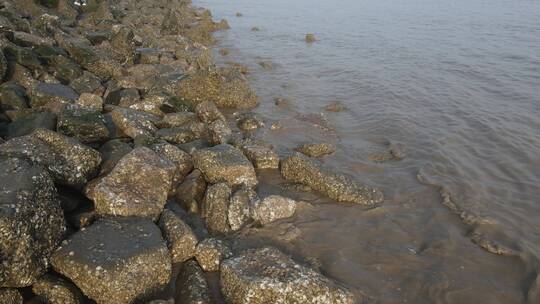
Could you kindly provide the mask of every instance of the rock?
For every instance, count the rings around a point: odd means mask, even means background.
[[[194,213],[199,213],[200,209],[199,206],[201,205],[206,189],[206,182],[200,170],[193,170],[184,180],[178,187],[176,191],[176,198],[179,204],[184,207],[187,211]]]
[[[281,161],[281,175],[288,181],[306,185],[315,190],[318,191],[339,202],[355,203],[367,206],[374,206],[383,201],[383,195],[380,190],[360,185],[346,176],[329,172],[322,169],[314,162],[301,154],[297,154],[289,157]]]
[[[99,142],[107,139],[109,135],[109,132],[105,123],[105,118],[100,112],[95,110],[77,107],[67,107],[58,114],[57,131],[67,136],[74,137],[85,143]]]
[[[201,216],[205,221],[206,226],[211,233],[218,234],[225,234],[230,232],[230,226],[228,220],[228,216],[229,202],[232,190],[226,183],[218,183],[208,187],[204,198],[202,212]]]
[[[11,139],[0,146],[0,159],[8,157],[13,157],[24,158],[37,165],[42,166],[47,169],[57,183],[76,187],[84,185],[91,178],[97,173],[101,159],[100,153],[82,144],[74,139],[52,131],[43,129],[38,129],[31,134],[24,136]]]
[[[79,97],[75,102],[76,105],[80,107],[84,108],[101,112],[103,108],[103,99],[98,95],[96,95],[92,93],[82,93]]]
[[[160,109],[165,113],[187,112],[191,112],[195,109],[195,105],[191,102],[183,98],[176,96],[171,96],[164,101]]]
[[[22,47],[12,44],[6,44],[3,51],[8,61],[13,61],[27,68],[32,71],[39,71],[43,70],[41,63],[36,53],[30,48]]]
[[[222,48],[219,50],[219,54],[223,56],[228,56],[230,54],[230,50],[226,48]]]
[[[204,70],[198,71],[183,79],[179,85],[179,94],[185,98],[195,102],[208,101],[212,101],[218,106],[224,108],[248,109],[256,106],[258,102],[258,98],[254,92],[250,87],[244,75],[238,69],[232,68],[227,69],[213,70],[208,71]]]
[[[249,188],[243,187],[234,193],[230,200],[227,216],[228,216],[228,220],[231,230],[235,231],[239,230],[247,224],[251,219],[251,208],[257,203],[259,199],[257,193],[253,190]]]
[[[232,252],[225,242],[219,239],[213,238],[208,238],[198,243],[196,250],[196,259],[199,264],[203,270],[207,272],[211,272],[218,271],[220,268],[221,261],[228,258],[232,256]]]
[[[154,220],[158,218],[166,202],[168,193],[171,188],[176,166],[170,161],[161,157],[153,151],[145,147],[141,147],[135,149],[126,155],[121,159],[110,173],[87,186],[86,193],[87,197],[93,200],[97,213],[103,215],[150,217]]]
[[[4,111],[11,110],[20,110],[25,109],[29,107],[27,102],[26,89],[22,86],[18,84],[10,82],[6,82],[0,86],[0,109]]]
[[[48,112],[31,112],[18,118],[10,123],[7,127],[7,138],[9,139],[26,135],[30,134],[38,129],[56,130],[57,117],[54,113]]]
[[[140,135],[147,136],[152,136],[157,130],[154,124],[161,120],[157,116],[147,113],[129,109],[123,108],[115,108],[111,113],[111,117],[113,121],[117,128],[127,135],[133,139]]]
[[[272,247],[257,249],[250,249],[235,257],[223,261],[220,274],[221,290],[227,302],[233,304],[249,303],[253,304],[274,303],[301,303],[338,304],[353,304],[355,300],[351,292],[312,269],[297,263],[290,257]]]
[[[290,107],[291,103],[288,99],[280,97],[276,97],[275,99],[274,97],[274,104],[279,107],[286,108]]]
[[[252,218],[257,221],[263,225],[273,222],[277,220],[290,217],[294,215],[296,208],[297,204],[295,200],[278,195],[271,195],[261,200],[257,200],[252,206],[251,211]]]
[[[135,62],[138,64],[159,64],[163,52],[157,49],[153,48],[137,48],[135,51]]]
[[[252,187],[258,183],[254,168],[247,158],[243,155],[241,151],[228,144],[222,144],[213,147],[199,150],[193,154],[194,167],[200,170],[204,174],[207,181],[211,183],[226,182],[231,186],[244,185]]]
[[[37,47],[44,46],[51,46],[54,42],[53,40],[47,37],[42,37],[25,32],[21,31],[12,31],[10,40],[14,43],[22,47],[29,47],[34,49],[34,51]]]
[[[113,29],[113,34],[110,39],[110,42],[114,52],[118,53],[128,62],[132,62],[133,60],[135,48],[134,34],[132,30],[128,27],[124,25],[115,25],[111,28]]]
[[[32,285],[38,277],[45,273],[49,265],[49,258],[60,242],[65,230],[63,214],[52,179],[48,173],[37,166],[33,166],[23,160],[15,158],[8,158],[0,162],[0,178],[2,191],[0,191],[0,251],[2,255],[2,263],[0,263],[0,287],[23,287]]]
[[[205,134],[206,128],[204,124],[200,123],[194,123],[181,127],[176,127],[160,129],[156,132],[156,136],[160,138],[169,142],[177,144],[181,144],[193,141],[201,138]]]
[[[51,56],[40,56],[41,59],[45,61],[49,67],[50,72],[59,80],[63,83],[66,84],[70,83],[73,80],[83,75],[83,71],[78,64],[77,65],[74,61],[63,54],[58,54],[58,53]]]
[[[154,94],[150,95],[147,95],[141,100],[135,103],[127,105],[125,107],[145,112],[161,117],[165,114],[163,112],[161,109],[163,104],[168,97],[163,94]],[[120,104],[120,106],[124,106],[124,105]]]
[[[8,63],[2,50],[0,50],[0,83],[4,81],[2,80],[5,78],[8,68]]]
[[[9,304],[23,304],[23,298],[20,293],[17,289],[5,288],[0,288],[0,303]]]
[[[117,105],[124,107],[128,107],[140,101],[140,96],[139,91],[135,88],[129,88],[127,89],[118,89],[111,92],[106,96],[105,101],[106,104]]]
[[[168,247],[171,254],[173,264],[174,263],[181,263],[194,257],[198,239],[189,226],[171,210],[165,209],[162,213],[159,221],[159,225],[162,231],[163,236],[167,242]]]
[[[118,217],[114,218],[104,218],[97,221],[92,225],[78,232],[68,239],[54,254],[51,260],[54,270],[68,278],[76,284],[84,294],[99,304],[128,303],[157,291],[167,284],[171,277],[172,267],[169,253],[161,235],[159,228],[151,221],[147,219],[128,217]]]
[[[70,81],[70,85],[74,90],[80,94],[86,93],[90,93],[100,95],[104,93],[104,89],[101,83],[101,79],[95,75],[87,71],[83,71],[83,74],[79,77]]]
[[[188,153],[192,155],[196,152],[195,151],[207,148],[211,147],[210,146],[210,144],[204,139],[198,139],[193,141],[182,144],[177,144],[177,146]]]
[[[314,34],[306,34],[305,39],[306,42],[308,43],[312,43],[316,41],[317,40]]]
[[[237,17],[241,17],[244,15],[242,13],[238,12],[236,14]]]
[[[264,122],[256,115],[252,113],[246,113],[240,117],[237,124],[239,129],[240,129],[244,131],[249,131],[256,130],[256,129],[264,127]]]
[[[79,230],[90,225],[97,219],[97,215],[93,206],[89,205],[81,207],[74,211],[66,215],[66,219],[70,225],[74,227]]]
[[[331,154],[335,152],[336,148],[334,145],[327,143],[309,143],[307,144],[303,144],[298,146],[295,150],[307,156],[312,157],[320,157],[326,155]]]
[[[212,304],[209,287],[204,275],[203,271],[199,265],[195,260],[189,260],[183,264],[176,282],[176,296],[175,298],[177,303],[188,304]]]
[[[217,120],[221,120],[226,121],[225,117],[224,116],[214,103],[210,101],[204,101],[198,104],[197,104],[195,108],[195,112],[200,120],[205,123],[209,123],[213,122]]]
[[[154,300],[146,303],[149,304],[175,304],[175,303],[174,299],[170,299],[166,300]]]
[[[121,158],[133,150],[131,146],[123,140],[119,139],[114,139],[107,142],[101,146],[99,152],[101,153],[103,161],[102,160],[100,175],[103,175],[111,171],[116,165]]]
[[[223,120],[215,120],[208,125],[208,140],[211,145],[227,144],[231,140],[232,132],[227,123]]]
[[[40,83],[32,90],[31,95],[30,104],[32,108],[41,109],[48,109],[57,110],[65,105],[74,103],[78,98],[78,94],[74,90],[67,86],[60,84]]]
[[[163,116],[162,120],[161,121],[157,123],[157,126],[161,128],[166,128],[181,127],[186,125],[190,123],[193,123],[198,121],[198,119],[195,113],[187,112],[179,112],[177,113],[169,113]]]
[[[325,111],[330,112],[341,112],[345,110],[346,108],[341,102],[335,101],[336,102],[331,102],[331,103],[324,107]]]
[[[251,28],[251,31],[256,32],[260,31],[260,28],[255,26]]]
[[[176,186],[178,182],[181,182],[184,178],[193,168],[192,159],[190,155],[179,148],[173,145],[169,144],[165,142],[158,143],[152,144],[148,147],[160,155],[160,156],[169,160],[176,166],[176,172],[173,185]]]
[[[255,168],[260,169],[277,169],[279,166],[279,157],[276,152],[275,152],[270,148],[264,146],[252,145],[243,145],[242,150],[249,160],[251,161]]]
[[[46,274],[40,278],[37,282],[32,285],[32,292],[46,303],[55,304],[83,304],[84,302],[83,296],[76,286],[66,280],[54,275]]]

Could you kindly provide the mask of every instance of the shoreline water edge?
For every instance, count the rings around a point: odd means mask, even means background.
[[[239,65],[218,68],[212,58],[213,32],[228,29],[227,21],[213,22],[210,11],[192,6],[189,1],[147,0],[103,1],[24,0],[4,2],[0,7],[0,70],[2,81],[0,88],[0,303],[11,303],[361,303],[369,298],[322,274],[315,261],[290,254],[264,237],[248,243],[241,240],[252,231],[282,219],[291,217],[311,204],[277,194],[258,194],[259,175],[278,173],[289,187],[315,192],[336,202],[372,208],[384,202],[382,192],[322,167],[314,157],[330,153],[336,148],[324,143],[307,144],[285,155],[278,155],[268,143],[256,135],[256,130],[278,128],[279,124],[268,125],[250,110],[257,106],[258,99],[245,78],[246,70]],[[292,231],[269,233],[285,240],[296,232]]]

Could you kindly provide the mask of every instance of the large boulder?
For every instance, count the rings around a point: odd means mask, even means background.
[[[32,285],[32,292],[39,297],[38,298],[46,303],[57,304],[83,304],[84,300],[80,290],[72,283],[60,277],[50,274],[46,274],[40,278],[37,282]]]
[[[0,265],[0,287],[22,287],[32,285],[38,277],[45,273],[49,265],[49,258],[61,240],[65,230],[63,214],[54,184],[49,174],[38,166],[33,166],[24,160],[13,158],[0,161],[0,182],[1,186],[0,197],[0,250],[2,261]]]
[[[239,255],[222,262],[220,275],[222,292],[227,302],[233,304],[240,304],[244,303],[257,304],[285,303],[349,304],[356,303],[353,295],[347,290],[314,270],[295,262],[292,258],[277,249],[270,247],[259,249],[250,249]]]
[[[170,256],[159,229],[153,222],[147,219],[128,217],[102,218],[85,229],[78,232],[66,241],[54,254],[51,259],[54,270],[72,280],[84,294],[99,304],[106,304],[131,303],[136,299],[149,295],[159,290],[170,281],[172,269]]]
[[[173,263],[181,263],[195,256],[195,252],[198,239],[190,227],[177,215],[172,210],[165,209],[162,213],[159,222],[160,228],[170,250]]]
[[[176,303],[189,304],[208,304],[212,303],[208,284],[204,276],[203,270],[201,268],[195,260],[189,260],[183,264],[179,275],[176,282],[176,298],[175,296]]]
[[[305,185],[326,195],[330,198],[340,202],[356,203],[367,206],[374,206],[383,201],[383,195],[380,190],[361,185],[346,176],[326,171],[309,158],[298,153],[281,161],[280,169],[282,177],[288,181]]]
[[[226,144],[222,144],[213,147],[196,151],[193,156],[194,167],[200,170],[205,176],[208,182],[212,183],[225,182],[231,186],[244,185],[252,187],[258,184],[256,173],[253,166],[249,160],[244,155],[241,151],[230,145]]]
[[[109,174],[89,184],[86,189],[86,195],[94,202],[97,214],[105,215],[149,217],[156,220],[159,216],[166,202],[168,193],[171,188],[176,168],[172,162],[160,156],[155,152],[145,147],[135,149],[123,157]]]
[[[44,167],[49,171],[57,183],[73,186],[83,186],[97,171],[101,162],[101,157],[99,152],[88,147],[76,140],[50,130],[38,129],[30,135],[14,138],[0,145],[0,159],[8,157],[15,157],[27,159],[33,163]]]

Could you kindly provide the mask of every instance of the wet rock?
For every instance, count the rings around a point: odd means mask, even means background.
[[[290,100],[281,97],[277,97],[274,99],[274,103],[276,106],[286,108],[290,106],[291,104]]]
[[[205,123],[209,123],[213,122],[217,120],[221,120],[225,121],[226,120],[224,116],[214,103],[210,101],[204,101],[198,104],[197,104],[195,108],[195,112],[200,120]]]
[[[144,112],[134,110],[125,108],[115,108],[111,113],[111,117],[116,127],[128,136],[134,139],[135,138],[140,135],[147,136],[152,136],[157,130],[154,124],[161,120],[157,116]]]
[[[107,142],[101,146],[99,151],[101,154],[103,160],[101,164],[101,170],[100,175],[103,175],[111,171],[121,158],[133,150],[131,146],[123,140],[119,139],[114,139]]]
[[[32,91],[30,95],[30,107],[38,109],[50,109],[58,111],[64,105],[71,104],[75,102],[78,98],[78,94],[74,90],[67,86],[60,84],[38,83],[36,87]]]
[[[296,210],[297,203],[292,199],[277,195],[272,195],[257,201],[252,205],[251,212],[253,219],[257,221],[263,225],[273,222],[280,219],[287,218],[293,216]]]
[[[178,187],[176,191],[176,198],[179,204],[184,207],[187,211],[194,213],[199,213],[200,209],[199,207],[202,203],[203,198],[206,190],[206,182],[200,170],[193,170],[184,180]]]
[[[222,144],[213,147],[199,150],[193,154],[194,167],[200,170],[204,174],[207,181],[211,183],[225,182],[232,186],[243,185],[253,187],[258,183],[254,168],[247,158],[243,155],[241,151],[230,145],[226,144]]]
[[[220,275],[222,292],[227,302],[232,304],[249,303],[255,304],[270,303],[301,303],[350,304],[355,303],[354,297],[348,290],[313,270],[296,262],[290,257],[272,247],[268,247],[260,249],[250,249],[235,257],[223,261]]]
[[[87,109],[101,112],[103,108],[103,99],[98,95],[97,95],[90,93],[82,93],[79,97],[75,102],[75,105],[79,106],[79,107]]]
[[[161,109],[163,104],[168,97],[164,94],[152,94],[146,96],[141,100],[135,103],[127,105],[121,105],[129,108],[145,112],[161,117],[165,114]]]
[[[176,167],[173,163],[168,160],[161,157],[153,151],[145,147],[141,147],[135,149],[123,157],[109,174],[88,185],[86,189],[86,193],[87,197],[93,200],[97,213],[104,215],[149,217],[155,220],[158,218],[166,202],[168,193],[171,188]]]
[[[109,135],[109,132],[105,123],[105,118],[100,112],[95,110],[77,107],[67,107],[58,114],[57,131],[67,136],[74,137],[85,143],[99,142],[107,139]]]
[[[7,138],[9,139],[26,135],[30,134],[38,129],[42,129],[55,130],[56,128],[57,117],[54,113],[48,112],[31,112],[18,118],[7,126]]]
[[[269,62],[262,61],[260,62],[259,63],[259,64],[263,69],[268,70],[272,70],[273,68],[273,64]]]
[[[48,67],[48,70],[58,79],[63,83],[66,84],[70,83],[73,80],[83,75],[83,71],[79,65],[69,58],[66,52],[61,48],[50,45],[44,45],[42,44],[34,48],[40,59],[45,62]]]
[[[0,109],[4,111],[11,110],[20,110],[28,108],[28,104],[26,94],[26,89],[15,83],[9,82],[1,85],[0,88]]]
[[[211,145],[225,144],[229,142],[232,136],[232,132],[228,125],[225,121],[221,120],[217,120],[212,122],[208,126],[208,140]]]
[[[195,113],[189,112],[180,112],[176,113],[169,113],[163,116],[162,120],[157,123],[158,128],[166,128],[181,127],[191,123],[197,122],[198,119]]]
[[[212,303],[209,287],[204,275],[203,271],[199,265],[195,260],[190,260],[183,264],[176,282],[176,294],[175,298],[177,303],[188,304],[208,304]]]
[[[3,188],[0,194],[0,251],[2,255],[2,263],[0,263],[0,287],[24,287],[33,284],[39,276],[45,273],[49,265],[49,258],[61,240],[65,230],[63,214],[52,179],[48,173],[37,166],[33,166],[24,160],[13,158],[8,158],[0,162],[0,180]]]
[[[10,36],[10,40],[17,45],[24,47],[36,48],[42,46],[51,46],[54,42],[53,40],[47,37],[43,37],[31,34],[26,32],[20,31],[13,31]]]
[[[312,157],[320,157],[326,155],[331,154],[335,152],[336,148],[334,145],[327,143],[309,143],[307,144],[303,144],[298,146],[295,150],[307,156]]]
[[[339,202],[355,203],[367,206],[373,206],[383,201],[383,195],[380,190],[360,185],[346,176],[325,171],[318,166],[315,162],[304,156],[298,153],[283,160],[282,159],[280,168],[282,177],[291,182],[304,184],[317,191],[318,191]]]
[[[54,275],[46,274],[40,278],[37,282],[32,285],[32,292],[36,295],[43,301],[50,304],[83,304],[84,300],[82,294],[76,286],[66,280]]]
[[[0,146],[0,159],[7,157],[13,157],[24,158],[37,165],[42,166],[47,169],[57,183],[72,186],[82,186],[97,172],[101,159],[99,152],[83,145],[77,140],[49,130],[39,129],[26,136],[11,139]]]
[[[182,80],[179,85],[179,91],[180,95],[187,99],[191,100],[195,102],[200,102],[205,100],[214,102],[218,106],[224,108],[230,108],[247,109],[252,108],[257,105],[258,99],[254,92],[250,87],[246,79],[242,73],[236,69],[231,68],[229,69],[223,69],[206,71],[206,70],[196,72]]]
[[[87,93],[97,94],[99,96],[104,93],[104,89],[101,83],[101,79],[95,75],[87,71],[83,71],[83,74],[79,77],[74,79],[70,82],[70,86],[77,92],[80,94]]]
[[[345,110],[347,108],[340,102],[336,102],[338,101],[334,102],[333,102],[324,107],[325,111],[332,112],[341,112]]]
[[[181,263],[194,257],[198,240],[196,236],[188,225],[178,216],[172,210],[165,209],[162,213],[159,221],[159,225],[162,231],[164,237],[167,242],[168,247],[171,254],[173,263]]]
[[[130,88],[126,89],[118,89],[110,92],[105,98],[105,104],[118,105],[122,107],[127,107],[140,101],[140,96],[139,91],[135,88]]]
[[[175,303],[174,299],[170,299],[166,300],[154,300],[146,303],[149,304],[175,304]]]
[[[312,43],[316,41],[317,40],[314,34],[306,34],[305,39],[306,42],[308,43]]]
[[[208,187],[204,199],[202,206],[202,213],[201,215],[205,222],[207,229],[211,232],[217,234],[225,234],[230,232],[230,226],[228,220],[228,216],[229,202],[232,190],[226,183],[218,183]]]
[[[199,264],[203,270],[207,272],[211,272],[218,271],[220,268],[221,261],[228,258],[232,256],[232,252],[228,246],[225,242],[219,239],[213,238],[208,238],[198,243],[196,250],[196,259]]]
[[[252,163],[255,168],[260,169],[277,169],[279,166],[279,157],[276,152],[269,148],[264,146],[250,145],[243,145],[242,150],[247,157]]]
[[[222,48],[219,50],[219,54],[223,56],[228,56],[230,54],[230,50],[226,48]]]
[[[242,13],[238,12],[236,13],[236,17],[241,17],[244,15]]]
[[[237,124],[239,129],[243,130],[244,131],[251,131],[259,128],[264,127],[264,122],[256,115],[252,113],[246,113],[240,117]]]
[[[249,188],[242,187],[233,194],[230,201],[227,214],[229,223],[231,230],[235,231],[239,230],[251,221],[251,207],[256,204],[259,199],[257,193],[253,190]]]
[[[159,229],[153,222],[147,219],[128,217],[118,217],[114,218],[104,218],[97,221],[92,225],[78,232],[66,241],[54,254],[51,260],[54,270],[68,278],[76,284],[84,294],[99,304],[128,303],[157,291],[169,282],[172,268],[170,256]]]
[[[0,288],[0,303],[11,304],[23,304],[23,298],[20,293],[17,289],[7,288]]]

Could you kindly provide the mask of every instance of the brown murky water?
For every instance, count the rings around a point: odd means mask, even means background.
[[[250,234],[252,241],[265,243],[265,235],[279,245],[319,266],[324,273],[342,282],[371,303],[540,303],[540,280],[538,276],[540,251],[540,1],[526,1],[360,0],[318,1],[207,0],[195,2],[212,10],[215,17],[228,19],[233,29],[218,35],[220,46],[231,50],[226,56],[215,54],[219,62],[236,61],[251,69],[250,79],[262,100],[257,111],[270,122],[279,121],[283,127],[278,130],[265,130],[262,136],[284,154],[303,142],[327,141],[337,145],[337,153],[321,159],[324,165],[384,191],[387,199],[380,207],[368,210],[352,205],[338,204],[309,193],[288,191],[289,195],[311,202],[314,206],[302,208],[294,218]],[[281,193],[279,174],[263,173],[262,177],[267,183],[259,190],[264,193]],[[342,112],[325,111],[325,107],[336,101],[344,108]],[[314,33],[319,40],[312,44],[304,43],[305,33]],[[290,103],[278,106],[273,102],[276,97],[286,98]],[[392,155],[404,156],[402,160],[392,159]],[[255,25],[261,31],[250,31]]]

